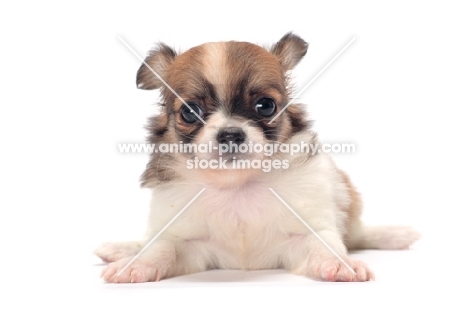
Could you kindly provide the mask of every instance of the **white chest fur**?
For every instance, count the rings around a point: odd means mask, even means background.
[[[160,238],[176,241],[203,241],[232,254],[244,259],[255,253],[268,252],[271,247],[278,247],[292,237],[310,233],[307,229],[269,189],[273,189],[300,215],[312,226],[320,230],[321,223],[333,223],[340,222],[338,203],[340,198],[339,191],[334,175],[330,170],[327,158],[318,156],[315,160],[297,168],[265,175],[236,187],[220,187],[213,183],[204,183],[194,180],[184,182],[162,188],[155,189],[148,226],[147,238],[150,239],[156,234],[202,189],[207,188],[174,222]]]

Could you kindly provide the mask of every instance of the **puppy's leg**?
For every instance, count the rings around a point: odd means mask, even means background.
[[[162,279],[182,275],[195,273],[218,267],[220,262],[224,260],[229,260],[230,256],[215,248],[210,242],[202,240],[192,240],[175,242],[167,241],[155,241],[134,261],[126,268],[125,267],[133,258],[133,256],[122,259],[116,262],[110,263],[102,272],[101,277],[106,281],[112,283],[134,283],[158,281]],[[229,266],[229,263],[224,263],[225,266]]]
[[[285,264],[285,268],[291,270],[295,273],[326,281],[342,281],[346,282],[355,281],[366,281],[373,280],[374,276],[370,269],[362,262],[349,257],[339,234],[333,230],[322,230],[315,232],[324,240],[322,241],[312,234],[308,235],[296,236],[290,242],[289,247],[285,249],[283,260]],[[326,246],[328,245],[335,253],[335,254]]]
[[[103,260],[103,261],[107,263],[117,261],[121,259],[136,255],[142,248],[142,243],[135,241],[129,241],[125,242],[111,242],[105,243],[95,250],[94,253]]]
[[[314,181],[314,187],[305,190],[295,189],[299,195],[303,191],[310,191],[304,195],[304,201],[297,200],[296,206],[292,206],[314,232],[312,233],[304,231],[305,228],[295,227],[291,232],[297,233],[290,237],[289,246],[283,253],[283,263],[286,268],[296,273],[318,279],[329,281],[366,281],[374,279],[374,275],[368,267],[362,262],[349,257],[344,241],[349,214],[354,213],[358,219],[360,212],[361,203],[349,206],[354,201],[346,180],[346,176],[341,171],[335,170],[333,164],[331,168],[327,166],[327,158],[316,157],[316,161],[322,164],[321,168],[327,168],[324,172],[319,171],[313,176],[321,176],[320,180]]]
[[[134,256],[126,257],[111,263],[102,271],[101,276],[105,281],[112,283],[134,283],[158,281],[170,273],[174,266],[176,258],[176,255],[174,243],[167,241],[154,241],[145,251],[132,262]],[[128,266],[127,266],[130,262],[132,263]]]

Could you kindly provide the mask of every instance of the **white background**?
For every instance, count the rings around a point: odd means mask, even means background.
[[[1,140],[0,183],[0,215],[2,286],[2,303],[11,304],[8,309],[45,306],[51,309],[168,309],[197,306],[216,309],[332,309],[341,307],[361,309],[408,309],[425,306],[445,306],[449,309],[462,309],[462,287],[467,275],[466,247],[467,171],[466,161],[468,56],[467,10],[462,1],[395,1],[379,4],[375,1],[329,1],[326,5],[289,0],[275,3],[239,2],[134,2],[125,5],[119,2],[25,2],[0,5],[0,136]],[[335,159],[350,175],[364,196],[366,223],[412,224],[425,236],[412,250],[400,252],[366,251],[354,255],[370,264],[377,277],[375,282],[363,284],[337,284],[317,282],[278,271],[249,272],[215,271],[149,284],[119,285],[105,284],[98,278],[102,266],[90,252],[103,241],[136,239],[143,233],[150,192],[140,189],[138,179],[147,162],[147,155],[124,155],[117,152],[119,142],[142,142],[146,134],[143,128],[147,117],[155,113],[157,93],[135,89],[135,76],[140,63],[117,38],[122,36],[142,57],[158,40],[182,50],[207,41],[241,40],[270,45],[288,31],[293,31],[310,43],[309,53],[294,73],[299,90],[355,35],[356,40],[318,80],[302,94],[299,101],[307,104],[322,141],[355,142],[359,149],[354,155],[336,155]]]

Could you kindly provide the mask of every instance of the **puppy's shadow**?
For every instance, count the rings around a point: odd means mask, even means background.
[[[181,282],[186,283],[186,282],[193,283],[232,283],[251,282],[255,283],[274,282],[278,282],[282,275],[289,274],[284,270],[259,270],[255,271],[235,270],[211,270],[203,272],[187,275],[180,276],[165,280],[166,283],[177,283]]]

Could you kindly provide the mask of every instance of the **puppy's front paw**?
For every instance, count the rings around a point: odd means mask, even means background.
[[[318,278],[322,280],[328,281],[349,282],[362,282],[372,280],[374,280],[374,275],[368,267],[363,262],[349,258],[344,258],[345,261],[354,272],[354,273],[345,265],[337,258],[330,258],[314,263],[311,268],[311,273],[313,277]]]
[[[132,259],[132,257],[128,257],[115,262],[110,263],[106,268],[104,268],[101,274],[101,278],[110,283],[137,283],[158,281],[164,277],[168,269],[168,267],[161,266],[153,261],[150,262],[145,260],[137,259],[127,267],[126,266]]]

